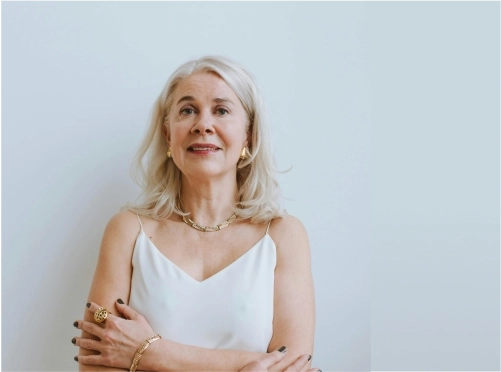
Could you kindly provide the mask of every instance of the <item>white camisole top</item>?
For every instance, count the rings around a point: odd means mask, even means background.
[[[213,349],[230,349],[257,352],[267,352],[273,331],[274,272],[276,264],[276,247],[268,233],[269,225],[263,238],[231,264],[212,276],[200,282],[190,276],[172,262],[158,250],[143,229],[141,221],[138,216],[141,230],[137,238],[132,257],[133,270],[129,305],[147,318],[154,331],[164,338],[183,344]]]

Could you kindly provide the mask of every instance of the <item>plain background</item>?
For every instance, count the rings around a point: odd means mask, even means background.
[[[416,3],[344,3],[252,3],[98,2],[2,3],[2,218],[2,370],[77,370],[71,338],[78,334],[71,324],[82,316],[97,259],[100,240],[107,221],[126,202],[137,198],[139,191],[129,178],[129,164],[147,125],[151,107],[171,72],[186,60],[209,54],[223,54],[245,65],[259,81],[272,123],[271,129],[277,163],[282,170],[292,166],[292,171],[279,176],[289,212],[302,220],[310,235],[316,295],[317,319],[313,365],[326,371],[389,370],[499,370],[499,30],[499,3]]]

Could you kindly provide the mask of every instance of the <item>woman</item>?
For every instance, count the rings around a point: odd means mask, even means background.
[[[143,370],[206,370],[210,371],[266,369],[281,370],[299,370],[308,363],[313,347],[314,319],[314,300],[308,239],[303,224],[280,209],[278,184],[273,174],[262,101],[253,78],[241,67],[223,57],[206,57],[182,65],[170,78],[156,103],[150,128],[136,158],[144,192],[144,202],[118,214],[111,219],[105,231],[84,320],[75,322],[75,326],[83,330],[82,337],[71,340],[80,348],[80,355],[74,359],[80,363],[80,370],[106,370],[129,369],[137,349],[155,334],[160,334],[142,354],[137,367]],[[128,307],[121,299],[129,299]],[[147,157],[146,170],[142,165]]]

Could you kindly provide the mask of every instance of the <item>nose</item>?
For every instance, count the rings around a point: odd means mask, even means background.
[[[191,133],[194,134],[213,134],[214,132],[213,122],[213,118],[211,117],[210,113],[203,111],[198,115],[198,116],[192,128],[191,129]]]

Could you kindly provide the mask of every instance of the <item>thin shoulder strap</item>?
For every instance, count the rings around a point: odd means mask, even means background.
[[[141,220],[138,214],[135,215],[139,218],[138,219],[140,224],[141,230],[142,232],[143,230],[143,228]]]
[[[267,227],[265,235],[268,234],[269,228],[271,224],[272,220],[270,220]]]

